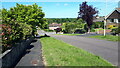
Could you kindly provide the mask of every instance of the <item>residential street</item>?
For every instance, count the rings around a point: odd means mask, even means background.
[[[110,41],[101,40],[90,38],[79,36],[74,36],[60,35],[49,35],[53,37],[54,37],[59,40],[61,40],[65,42],[75,46],[76,47],[81,48],[96,55],[101,57],[105,59],[111,63],[115,65],[118,65],[118,42],[114,42]]]

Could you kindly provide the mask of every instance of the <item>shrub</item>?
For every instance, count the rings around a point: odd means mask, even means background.
[[[86,32],[86,30],[84,29],[76,29],[74,33],[81,33],[81,34]]]
[[[104,28],[104,22],[94,22],[93,27],[94,28]]]
[[[109,25],[108,28],[108,29],[112,29],[114,26],[113,25]]]
[[[92,32],[95,32],[95,29],[93,28],[92,27],[90,31]]]
[[[59,32],[62,31],[62,28],[58,28],[54,30],[56,31],[57,34]]]
[[[13,45],[21,40],[23,40],[27,39],[27,37],[31,36],[32,30],[31,26],[24,23],[17,23],[16,27],[17,25],[17,28],[14,27],[16,26],[11,26],[7,24],[2,24],[2,34],[1,32],[2,38],[2,42],[3,52],[8,49],[12,47],[13,47]]]
[[[120,33],[120,27],[112,29],[112,31],[111,31],[113,35],[115,35]]]
[[[12,34],[11,30],[12,32],[11,27],[12,26],[5,24],[0,25],[2,26],[2,31],[0,35],[2,36],[2,43],[1,41],[2,45],[2,52],[3,52],[9,48],[11,47],[12,40],[10,36]]]

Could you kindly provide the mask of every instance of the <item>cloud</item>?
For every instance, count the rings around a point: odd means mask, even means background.
[[[68,6],[67,2],[66,4],[65,2],[64,6]]]

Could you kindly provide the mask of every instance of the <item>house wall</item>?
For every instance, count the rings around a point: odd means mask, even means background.
[[[108,18],[107,23],[119,23],[120,21],[119,19],[109,19]]]
[[[59,26],[55,27],[49,27],[50,30],[53,30],[59,28]]]

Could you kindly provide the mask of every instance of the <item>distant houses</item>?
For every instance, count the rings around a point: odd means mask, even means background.
[[[96,16],[98,17],[93,17],[93,22],[104,22],[104,16]]]
[[[58,28],[61,28],[59,27],[63,25],[60,23],[61,24],[55,23],[51,23],[50,25],[49,23],[49,28],[50,30],[54,30]]]

